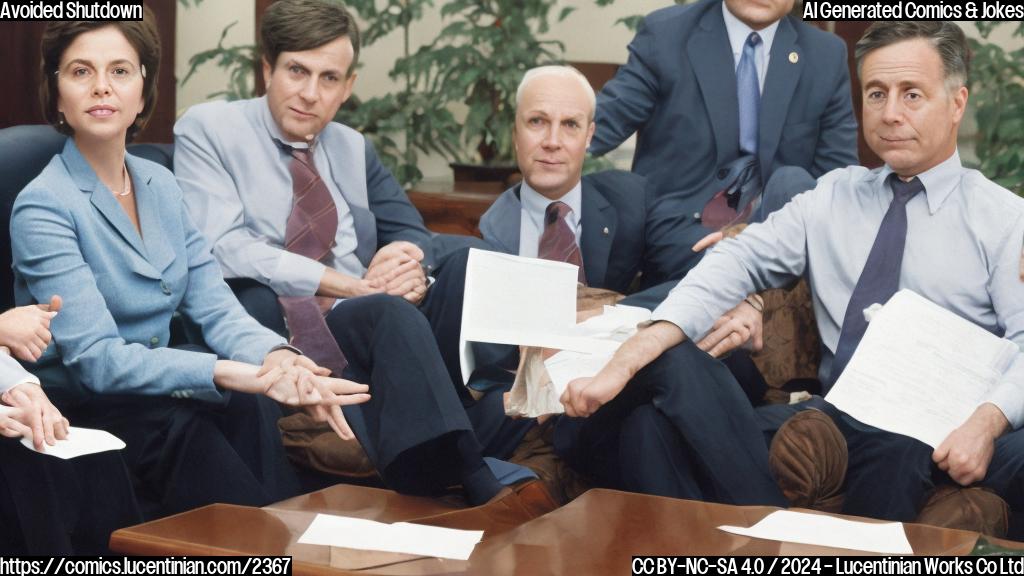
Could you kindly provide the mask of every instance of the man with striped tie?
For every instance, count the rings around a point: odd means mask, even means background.
[[[543,510],[524,508],[502,483],[533,476],[527,469],[482,458],[486,456],[506,457],[530,427],[533,421],[505,422],[500,394],[474,402],[452,376],[458,375],[457,346],[466,255],[449,257],[430,280],[425,273],[433,264],[429,236],[417,211],[361,133],[332,120],[353,89],[360,35],[354,19],[341,4],[320,0],[281,0],[269,6],[261,21],[262,66],[267,88],[266,97],[234,102],[212,102],[194,106],[176,123],[175,171],[191,216],[206,236],[230,284],[249,313],[265,325],[289,336],[293,351],[308,356],[337,375],[369,385],[371,400],[357,407],[335,408],[310,414],[348,440],[355,436],[387,486],[400,491],[427,495],[460,484],[470,504],[502,501],[504,508],[526,517]],[[437,342],[451,342],[452,363],[447,362]],[[476,421],[490,424],[478,434]]]
[[[580,266],[579,280],[589,286],[628,293],[636,283],[640,288],[622,302],[654,309],[685,269],[672,267],[678,252],[691,250],[678,237],[679,218],[651,209],[652,192],[642,176],[616,170],[582,176],[583,159],[594,131],[594,92],[586,79],[571,66],[544,66],[527,71],[518,87],[514,142],[523,182],[502,194],[480,221],[483,238],[497,250],[518,255],[566,261]],[[555,450],[579,471],[603,486],[695,499],[710,498],[734,504],[785,504],[767,471],[767,453],[759,430],[754,426],[753,411],[740,386],[705,391],[693,387],[688,366],[705,355],[695,346],[674,352],[606,408],[588,419],[559,418],[554,427]],[[643,447],[664,438],[693,447],[701,462],[692,469],[666,466],[668,462]],[[737,342],[745,341],[760,328],[760,311],[744,301],[727,314],[725,333],[730,325],[745,334]],[[733,355],[729,367],[739,379],[760,376],[741,369],[753,367],[746,355]],[[730,348],[728,339],[701,342],[701,348],[719,354]],[[636,454],[636,463],[622,466],[620,454]],[[723,474],[704,483],[711,467]],[[492,383],[473,380],[469,386],[480,388]],[[517,362],[504,361],[514,369]]]

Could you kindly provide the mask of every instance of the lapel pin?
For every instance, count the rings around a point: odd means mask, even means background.
[[[609,229],[608,227],[604,227],[602,232],[603,232],[604,235],[608,235],[609,233]]]
[[[795,52],[790,52],[788,58],[790,62],[794,64],[798,63],[799,59],[799,57],[798,53],[794,51]]]

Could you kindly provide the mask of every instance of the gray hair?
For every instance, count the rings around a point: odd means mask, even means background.
[[[900,42],[919,38],[929,41],[937,51],[943,63],[946,88],[951,91],[967,84],[971,54],[965,35],[959,25],[946,21],[878,21],[870,26],[855,46],[855,54],[858,75],[860,75],[863,62],[866,56],[873,51]]]
[[[538,78],[548,76],[556,76],[566,78],[574,78],[578,80],[583,88],[588,100],[589,108],[588,120],[593,121],[596,105],[596,96],[593,88],[585,76],[577,68],[567,65],[546,65],[533,68],[526,72],[517,88],[515,101],[517,109],[520,107],[523,95],[528,84]]]

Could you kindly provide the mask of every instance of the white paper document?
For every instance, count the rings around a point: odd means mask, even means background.
[[[506,406],[506,413],[513,416],[534,417],[565,412],[560,399],[569,382],[578,378],[595,376],[611,359],[619,346],[637,331],[637,324],[650,319],[651,313],[648,309],[619,305],[615,306],[604,306],[603,313],[573,327],[572,332],[578,336],[602,343],[608,349],[600,350],[596,347],[590,352],[579,352],[571,350],[561,350],[545,360],[539,348],[527,347],[523,355]]]
[[[460,560],[467,560],[482,537],[484,531],[472,531],[435,527],[402,522],[390,524],[364,519],[318,514],[297,542],[301,544],[310,544],[417,555]]]
[[[966,420],[996,384],[1020,349],[1011,341],[1000,338],[909,290],[901,290],[884,306],[872,314],[867,330],[845,370],[825,399],[863,423],[885,430],[913,437],[935,448],[956,428]]]
[[[533,258],[527,258],[471,248],[468,258],[460,339],[461,363],[463,380],[468,381],[474,365],[469,342],[477,342],[529,346],[585,352],[608,352],[609,343],[579,335],[572,330],[575,325],[578,266],[570,264]]]
[[[68,437],[63,440],[57,440],[55,446],[45,445],[44,450],[39,452],[62,459],[68,459],[91,454],[113,450],[120,450],[125,448],[125,443],[115,436],[103,430],[69,427]],[[36,451],[31,439],[23,437],[20,443],[31,450]]]
[[[767,516],[750,528],[730,526],[719,526],[720,530],[739,535],[779,541],[823,546],[884,554],[914,554],[901,523],[872,523],[853,521],[825,515],[786,511],[776,511]]]

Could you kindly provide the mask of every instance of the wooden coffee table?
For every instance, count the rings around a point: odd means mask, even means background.
[[[381,489],[339,485],[263,508],[217,504],[115,532],[110,545],[117,552],[130,555],[292,555],[294,574],[358,574],[628,574],[633,555],[843,555],[864,554],[847,550],[769,541],[734,535],[717,530],[718,525],[751,526],[777,507],[741,507],[656,497],[599,489],[591,490],[568,505],[510,531],[486,535],[467,562],[427,558],[414,558],[295,543],[318,512],[393,522],[412,520],[452,509],[431,499],[403,496]],[[978,537],[977,533],[906,523],[906,534],[917,555],[962,555],[970,552]],[[1024,544],[991,539],[1002,545],[1024,549]]]

